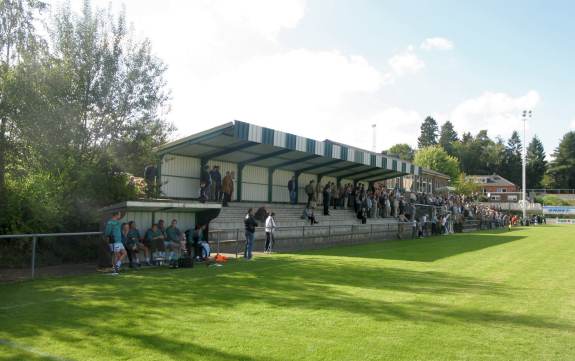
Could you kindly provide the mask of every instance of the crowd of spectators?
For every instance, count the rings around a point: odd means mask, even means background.
[[[113,258],[113,274],[117,274],[122,266],[124,259],[128,258],[130,268],[166,264],[175,265],[182,255],[195,258],[195,261],[205,261],[209,259],[211,252],[205,225],[196,225],[194,229],[183,232],[178,227],[176,219],[172,220],[170,226],[166,227],[164,219],[152,224],[145,232],[141,232],[134,221],[121,223],[122,216],[121,212],[115,212],[106,224],[104,235],[107,239]]]

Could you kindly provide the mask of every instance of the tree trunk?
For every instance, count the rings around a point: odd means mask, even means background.
[[[0,208],[2,208],[5,195],[5,191],[6,187],[5,187],[6,157],[7,147],[6,130],[7,126],[6,125],[6,119],[0,118]]]

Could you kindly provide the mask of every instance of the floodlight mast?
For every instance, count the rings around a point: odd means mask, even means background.
[[[522,215],[524,219],[527,217],[527,208],[526,187],[526,173],[527,151],[526,126],[527,118],[532,118],[532,111],[524,110],[522,114],[523,128],[523,136],[522,159]]]

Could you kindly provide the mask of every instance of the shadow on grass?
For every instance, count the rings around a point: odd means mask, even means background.
[[[400,321],[446,325],[454,324],[493,325],[569,331],[575,331],[575,326],[561,319],[459,306],[446,307],[442,304],[414,299],[413,295],[446,296],[493,296],[513,299],[513,290],[506,286],[472,277],[458,276],[450,273],[409,270],[328,258],[286,255],[252,262],[234,262],[221,269],[153,270],[126,274],[118,278],[97,276],[24,283],[20,296],[16,285],[7,286],[0,291],[12,290],[11,303],[32,298],[47,301],[6,312],[0,309],[1,337],[22,338],[48,333],[53,340],[64,343],[71,349],[105,347],[124,357],[126,350],[116,346],[128,343],[176,359],[271,360],[197,344],[196,337],[202,334],[202,322],[191,326],[166,323],[174,312],[194,312],[202,319],[201,312],[216,308],[223,313],[254,311],[267,312],[260,306],[303,311],[323,311],[348,314],[378,321]],[[108,327],[105,320],[112,320],[122,314],[127,320],[145,319],[147,323],[129,327]],[[235,325],[239,334],[232,342],[243,342],[251,330],[242,330],[240,325]],[[49,299],[70,297],[70,301],[49,303]],[[74,337],[71,333],[88,336]]]
[[[483,249],[500,245],[523,239],[526,237],[513,235],[513,231],[495,231],[497,232],[459,234],[448,236],[437,236],[418,239],[397,240],[372,243],[334,248],[330,248],[305,252],[304,254],[323,255],[343,257],[351,257],[375,259],[381,259],[398,260],[422,262],[431,262],[465,253],[478,251]]]

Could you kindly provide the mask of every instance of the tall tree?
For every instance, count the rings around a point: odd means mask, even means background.
[[[7,159],[13,148],[9,145],[11,136],[17,127],[12,120],[12,115],[19,110],[11,106],[6,97],[8,91],[5,86],[10,85],[14,70],[14,66],[24,59],[30,58],[38,47],[38,38],[35,30],[34,23],[39,15],[46,7],[45,2],[34,0],[0,0],[0,7],[0,202],[5,194]]]
[[[526,170],[527,182],[527,188],[531,189],[536,188],[543,188],[542,182],[546,171],[547,165],[545,158],[545,153],[544,148],[542,143],[537,136],[534,136],[529,145],[527,149],[527,166]]]
[[[437,139],[439,129],[436,120],[428,116],[423,122],[420,129],[421,131],[420,135],[418,139],[418,146],[420,149],[426,147],[436,145],[438,144]]]
[[[564,135],[559,145],[552,155],[553,160],[550,165],[549,170],[549,174],[552,180],[553,187],[558,188],[562,188],[575,189],[575,131],[571,131]]]
[[[460,173],[459,164],[457,158],[449,155],[442,147],[436,145],[419,149],[416,153],[414,159],[414,163],[419,166],[427,168],[449,175],[451,179],[455,181]]]
[[[522,144],[521,140],[517,131],[513,131],[512,136],[508,139],[505,151],[503,167],[501,169],[501,175],[506,178],[510,181],[517,185],[522,185]]]
[[[394,145],[386,151],[385,151],[387,154],[394,155],[398,157],[403,160],[410,161],[412,161],[414,157],[415,152],[413,148],[407,144],[403,143],[399,143],[401,144],[396,144]]]
[[[455,144],[458,140],[458,136],[455,130],[453,125],[450,121],[446,121],[441,127],[439,139],[439,143],[445,150],[449,154],[453,156],[455,155]]]

